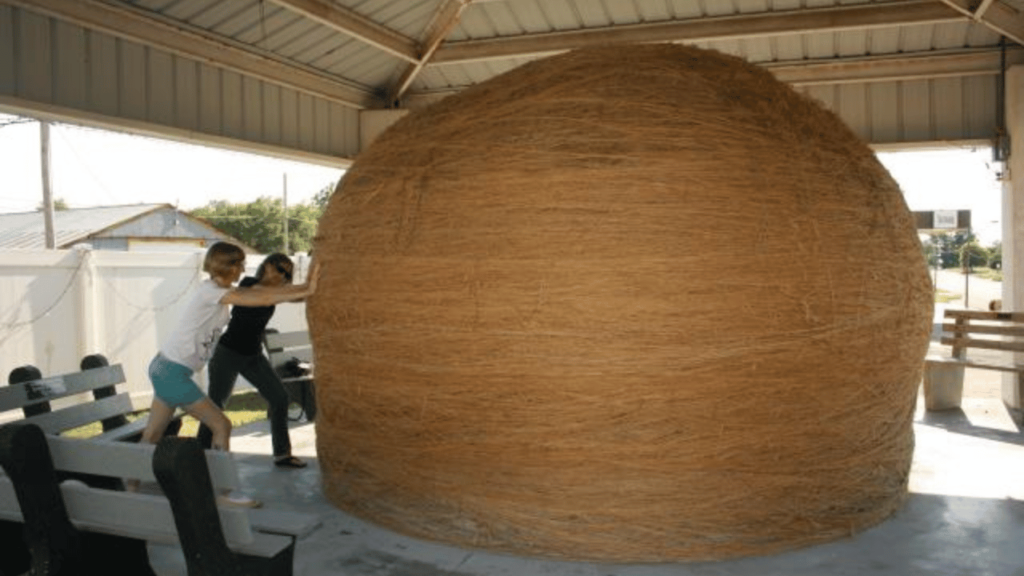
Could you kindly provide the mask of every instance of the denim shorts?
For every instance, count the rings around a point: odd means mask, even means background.
[[[161,354],[157,354],[151,362],[148,373],[153,386],[155,396],[172,408],[183,407],[190,405],[202,399],[206,395],[192,379],[193,370],[178,363],[171,361]]]

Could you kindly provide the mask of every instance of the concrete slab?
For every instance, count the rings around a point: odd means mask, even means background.
[[[304,576],[331,574],[358,576],[522,576],[526,575],[603,576],[741,576],[862,575],[897,576],[922,575],[1023,576],[1024,568],[1024,438],[1018,425],[998,398],[998,375],[981,370],[968,370],[963,409],[926,413],[920,400],[915,425],[916,447],[908,501],[892,518],[873,528],[840,541],[771,556],[717,562],[635,565],[553,561],[517,557],[423,541],[390,531],[342,512],[328,502],[321,491],[319,466],[315,459],[315,427],[311,424],[294,424],[291,431],[296,454],[309,458],[310,467],[300,470],[285,470],[272,467],[269,433],[265,422],[239,429],[232,440],[246,489],[272,507],[318,513],[324,518],[322,527],[296,544],[295,575]]]

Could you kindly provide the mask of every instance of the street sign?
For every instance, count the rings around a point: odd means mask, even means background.
[[[921,231],[941,231],[968,230],[971,226],[971,210],[935,210],[933,211],[916,211],[913,213],[916,221],[916,228]]]

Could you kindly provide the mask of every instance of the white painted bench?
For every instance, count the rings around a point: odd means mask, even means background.
[[[302,407],[298,415],[289,415],[292,420],[301,420],[303,413],[308,421],[314,420],[316,411],[315,397],[314,358],[312,345],[308,331],[279,332],[273,329],[267,329],[264,334],[264,344],[271,365],[281,378],[293,401]]]
[[[26,529],[34,523],[36,537],[47,542],[29,542],[33,557],[46,556],[65,539],[60,524],[69,522],[75,531],[158,545],[182,546],[189,574],[292,574],[294,540],[309,533],[321,524],[316,515],[264,508],[250,509],[216,506],[215,493],[241,487],[236,466],[230,453],[201,450],[196,440],[165,437],[158,446],[142,444],[64,438],[43,434],[39,427],[15,423],[0,428],[0,460],[6,473],[0,477],[0,520],[25,523]],[[136,493],[92,487],[74,480],[60,482],[60,478],[68,474],[139,479],[144,488]],[[93,570],[102,570],[103,550],[79,551],[84,565],[94,562]],[[39,502],[53,501],[58,490],[67,519],[47,517],[57,506],[39,506]],[[156,481],[164,492],[144,489]],[[21,510],[37,510],[33,519]],[[49,460],[34,455],[49,451]],[[108,540],[98,546],[115,547]],[[37,511],[47,509],[43,517]]]
[[[1024,352],[1024,313],[946,309],[944,314],[943,333],[940,343],[951,347],[949,356],[929,355],[925,360],[923,386],[926,410],[945,410],[961,407],[965,368],[978,368],[1016,373],[1018,377],[1024,373],[1024,366],[1015,362],[969,358],[967,352],[972,349],[1011,352]]]
[[[143,418],[129,422],[126,416],[135,411],[128,392],[117,393],[115,387],[126,382],[122,367],[118,364],[111,366],[102,355],[91,355],[82,360],[83,371],[43,378],[36,367],[26,366],[13,370],[9,380],[18,380],[6,386],[0,386],[0,413],[4,420],[11,420],[10,411],[21,410],[22,414],[18,418],[37,425],[49,434],[61,434],[76,428],[102,421],[102,432],[94,439],[103,440],[138,440],[147,420]],[[166,433],[175,434],[180,427],[180,419],[175,419],[167,429]],[[51,402],[65,399],[72,404],[58,409],[51,408]]]

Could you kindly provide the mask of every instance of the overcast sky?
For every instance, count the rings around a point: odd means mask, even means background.
[[[225,200],[235,203],[251,202],[262,196],[282,198],[286,173],[289,205],[307,202],[321,189],[336,182],[342,174],[341,170],[273,158],[62,124],[52,124],[50,134],[53,197],[65,200],[70,207],[148,203],[168,203],[189,211],[215,200]],[[39,124],[35,122],[2,125],[13,117],[0,116],[0,213],[34,211],[42,203]]]
[[[972,229],[977,234],[982,245],[988,246],[1001,238],[1001,183],[997,180],[990,147],[971,148],[967,147],[941,150],[911,151],[878,154],[879,158],[900,185],[909,208],[915,211],[940,210],[971,210]]]
[[[245,204],[263,196],[282,198],[284,173],[288,178],[288,204],[293,205],[309,201],[319,190],[338,181],[341,170],[253,155],[56,123],[51,129],[51,162],[54,197],[65,200],[70,207],[148,203],[169,203],[188,211],[205,205],[213,199]],[[991,149],[956,148],[952,149],[878,154],[901,187],[911,210],[971,210],[974,229],[985,246],[1000,238],[1000,186],[991,167]],[[15,117],[0,115],[0,213],[34,211],[42,202],[38,122],[6,124]]]

